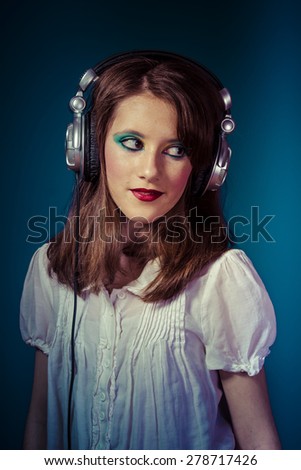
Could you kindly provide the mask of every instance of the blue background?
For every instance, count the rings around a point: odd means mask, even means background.
[[[251,258],[265,283],[275,306],[278,322],[278,337],[266,364],[272,406],[284,449],[301,449],[300,410],[301,383],[300,360],[301,356],[300,263],[300,188],[299,184],[300,138],[300,13],[297,1],[187,1],[177,4],[173,2],[105,2],[101,1],[17,2],[12,0],[3,10],[1,41],[4,51],[2,62],[2,124],[1,231],[2,312],[1,333],[1,448],[6,449],[21,449],[24,423],[30,397],[34,352],[21,341],[18,324],[19,303],[23,282],[31,256],[39,245],[26,243],[28,219],[35,215],[48,216],[49,207],[56,207],[59,214],[66,214],[74,179],[65,167],[64,146],[65,127],[71,118],[67,103],[75,91],[81,74],[84,70],[111,54],[138,48],[152,48],[165,49],[189,56],[203,63],[216,73],[231,92],[237,129],[231,139],[233,155],[225,192],[226,198],[225,208],[228,216],[241,215],[249,219],[252,206],[259,207],[259,217],[275,215],[266,227],[275,242],[267,242],[262,236],[256,241],[250,239],[241,246]],[[237,234],[244,228],[237,225]],[[246,233],[250,233],[250,227],[245,226]]]

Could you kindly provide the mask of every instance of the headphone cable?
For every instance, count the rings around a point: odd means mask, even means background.
[[[76,173],[76,210],[75,233],[75,249],[74,272],[74,280],[73,282],[74,300],[71,333],[71,368],[69,388],[68,405],[68,417],[67,430],[68,450],[72,450],[72,398],[74,382],[75,374],[75,330],[77,307],[78,278],[79,274],[79,226],[80,204],[79,177],[80,174]]]

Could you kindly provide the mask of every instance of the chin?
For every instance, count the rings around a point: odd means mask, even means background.
[[[141,210],[141,207],[137,208],[132,208],[120,207],[121,213],[126,217],[128,221],[135,223],[137,222],[141,225],[148,225],[161,219],[165,217],[171,216],[175,215],[174,212],[175,211],[177,215],[183,212],[182,204],[178,201],[174,205],[162,207],[161,208],[157,207],[146,207]]]

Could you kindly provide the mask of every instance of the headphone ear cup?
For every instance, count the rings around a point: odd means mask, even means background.
[[[193,195],[198,197],[203,195],[206,191],[208,186],[208,182],[211,172],[211,167],[208,168],[199,170],[198,174],[194,181],[193,186]]]
[[[214,191],[220,188],[223,184],[226,178],[228,170],[232,152],[230,148],[226,139],[225,135],[220,135],[219,140],[218,147],[213,167],[212,168],[211,173],[206,186],[203,192],[210,191]]]
[[[84,179],[87,181],[93,182],[97,180],[99,176],[100,172],[100,165],[99,150],[97,142],[96,133],[96,127],[90,111],[85,115],[84,130],[85,147],[84,158]]]

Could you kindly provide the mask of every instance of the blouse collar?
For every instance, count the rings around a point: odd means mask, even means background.
[[[137,279],[132,281],[122,288],[136,295],[140,295],[144,289],[146,289],[149,284],[155,279],[158,274],[160,270],[160,264],[158,258],[156,258],[147,262],[141,273]]]

